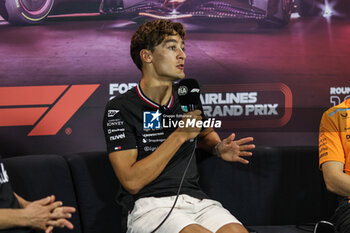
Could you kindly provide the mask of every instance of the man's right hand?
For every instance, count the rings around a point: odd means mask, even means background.
[[[178,127],[175,132],[180,134],[179,135],[182,137],[183,137],[184,141],[186,141],[194,138],[197,137],[200,132],[202,128],[200,127],[196,127],[196,122],[202,120],[202,115],[201,117],[202,112],[199,110],[195,110],[184,114],[182,120],[184,123],[185,127]],[[187,121],[193,121],[194,118],[195,119],[195,123],[193,128],[192,126],[187,126]]]

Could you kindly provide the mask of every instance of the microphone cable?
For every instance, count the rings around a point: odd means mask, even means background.
[[[175,200],[172,207],[171,208],[167,215],[162,221],[151,233],[155,233],[163,224],[168,218],[173,210],[176,204],[182,187],[184,179],[190,165],[195,153],[195,150],[197,146],[197,137],[195,138],[194,147],[188,163],[185,169],[179,186]]]

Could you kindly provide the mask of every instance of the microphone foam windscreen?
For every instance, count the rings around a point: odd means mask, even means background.
[[[190,105],[198,105],[200,102],[200,90],[198,82],[194,79],[184,79],[179,82],[179,83],[178,93],[180,104],[185,106]]]

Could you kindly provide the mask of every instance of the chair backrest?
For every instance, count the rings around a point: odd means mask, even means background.
[[[336,197],[326,190],[321,172],[318,167],[318,152],[317,147],[259,147],[255,149],[248,165],[225,162],[218,158],[212,157],[203,161],[199,165],[200,177],[200,184],[204,191],[211,197],[219,201],[240,220],[247,225],[291,225],[302,224],[310,222],[316,222],[323,219],[328,219],[332,216],[337,204]]]
[[[112,233],[121,232],[121,207],[116,204],[115,199],[119,185],[118,181],[111,166],[106,152],[88,152],[84,153],[74,154],[65,156],[71,169],[74,185],[76,189],[76,193],[81,216],[84,233]]]

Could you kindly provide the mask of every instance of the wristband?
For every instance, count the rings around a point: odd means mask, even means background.
[[[218,150],[218,147],[221,142],[220,142],[216,144],[214,148],[213,154],[220,158],[221,158],[220,154]]]

